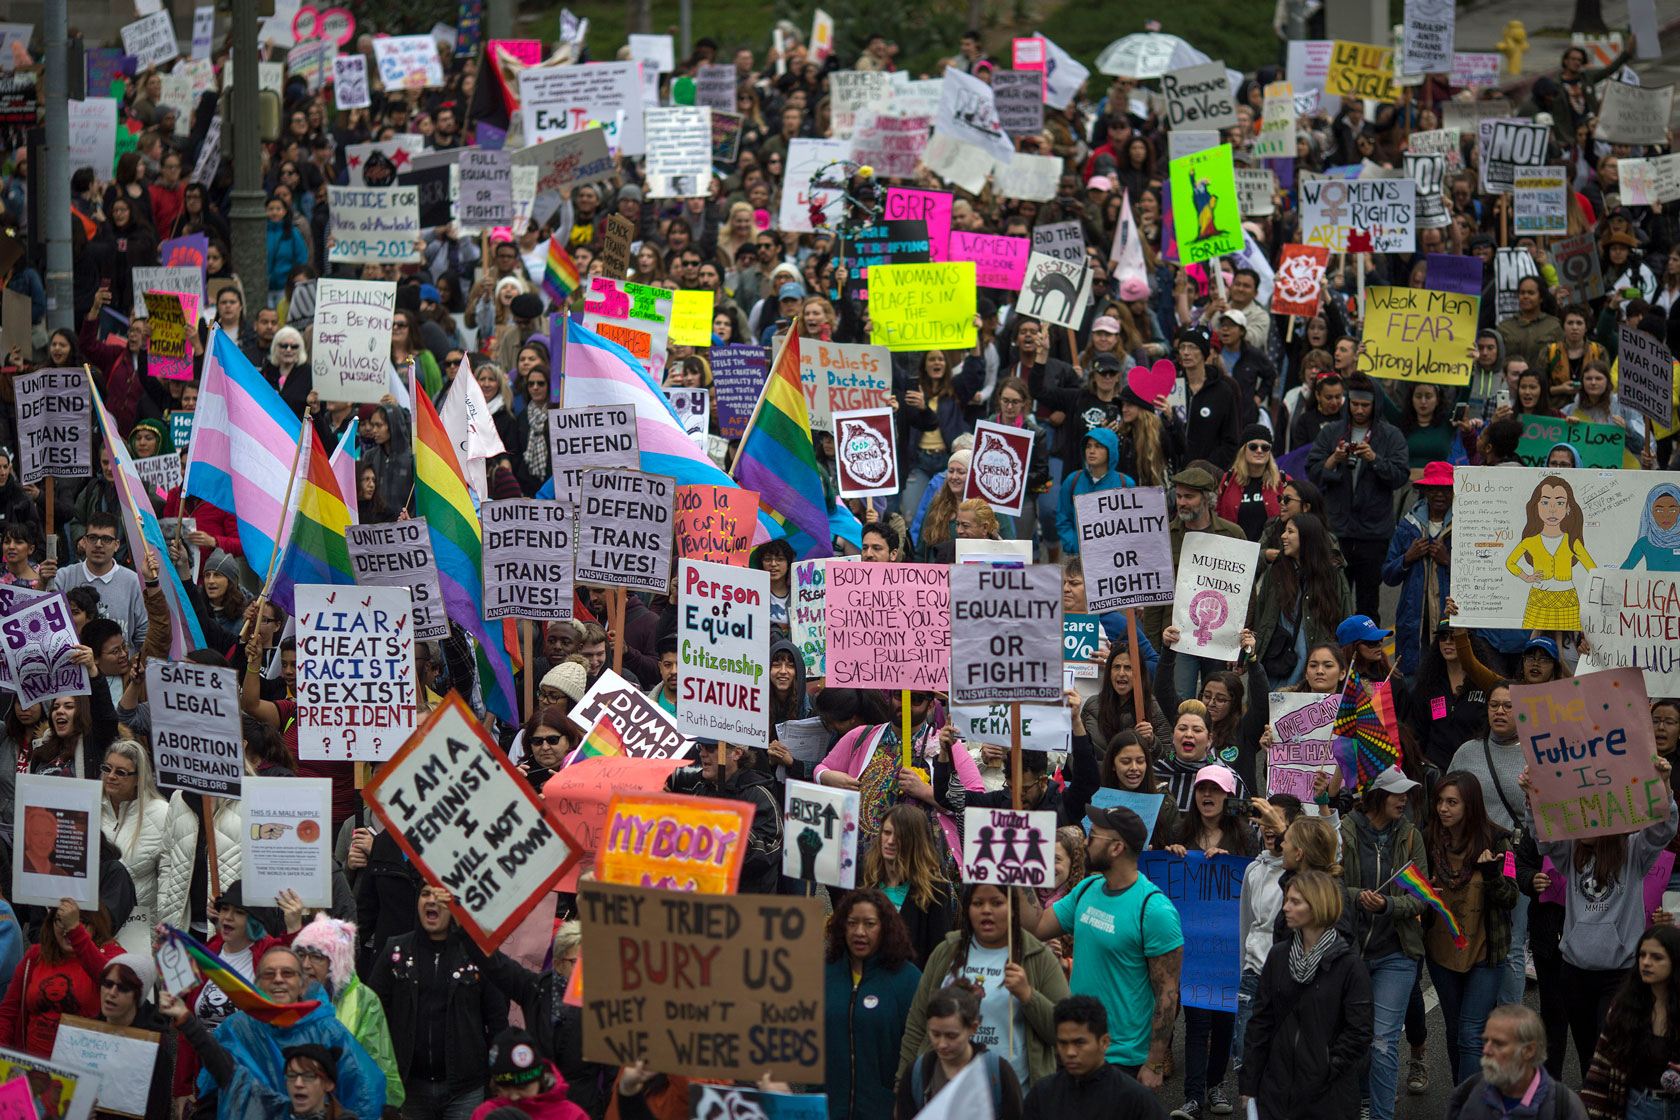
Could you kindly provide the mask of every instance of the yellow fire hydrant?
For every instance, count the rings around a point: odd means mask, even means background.
[[[1509,74],[1520,75],[1522,71],[1523,57],[1530,47],[1523,22],[1519,20],[1511,20],[1505,26],[1503,38],[1493,48],[1506,56]]]

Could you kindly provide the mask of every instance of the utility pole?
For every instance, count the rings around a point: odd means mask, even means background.
[[[692,56],[693,46],[692,21],[692,0],[680,0],[679,17],[679,45],[678,61]]]
[[[514,30],[512,6],[512,0],[487,0],[486,9],[486,19],[487,39],[505,40],[514,38]]]
[[[232,25],[234,83],[223,100],[223,112],[231,111],[232,120],[223,119],[222,144],[231,145],[234,177],[229,216],[232,238],[233,263],[245,289],[248,317],[267,302],[266,217],[261,179],[259,102],[258,21],[256,0],[233,0]]]
[[[64,328],[74,330],[74,300],[68,120],[67,41],[68,37],[67,0],[45,0],[43,21],[44,39],[45,123],[44,176],[38,181],[45,185],[44,205],[39,212],[45,215],[44,238],[47,255],[46,293],[47,299],[46,325],[51,329]]]

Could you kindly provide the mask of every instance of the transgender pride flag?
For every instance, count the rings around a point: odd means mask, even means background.
[[[259,575],[266,576],[279,544],[284,544],[285,501],[300,439],[301,422],[226,334],[218,329],[212,331],[213,343],[205,359],[184,491],[234,515],[247,564]]]
[[[566,336],[563,367],[565,408],[611,405],[633,405],[636,413],[641,466],[643,472],[671,476],[680,485],[710,485],[738,489],[740,485],[715,466],[694,443],[656,382],[626,349],[562,315],[555,318],[556,327],[563,323]],[[755,546],[784,535],[782,529],[760,511],[753,541]],[[552,481],[546,486],[546,496],[553,497]]]

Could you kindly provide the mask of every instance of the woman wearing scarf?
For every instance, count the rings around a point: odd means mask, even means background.
[[[1336,928],[1343,906],[1342,886],[1327,871],[1304,871],[1291,880],[1285,892],[1282,915],[1292,936],[1273,947],[1263,967],[1245,1040],[1238,1088],[1245,1102],[1252,1099],[1262,1120],[1315,1116],[1352,1119],[1359,1111],[1359,1074],[1369,1055],[1373,1029],[1372,988],[1358,954]]]
[[[1640,535],[1621,567],[1634,570],[1643,559],[1648,572],[1680,572],[1680,488],[1671,483],[1660,483],[1647,494],[1640,524]]]
[[[546,362],[532,366],[525,376],[524,387],[527,402],[526,406],[514,419],[514,441],[509,448],[514,456],[514,472],[525,496],[533,496],[551,478],[549,428],[547,414],[550,406],[549,371]]]

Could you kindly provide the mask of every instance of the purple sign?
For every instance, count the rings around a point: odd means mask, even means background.
[[[485,121],[478,121],[475,126],[475,137],[477,145],[484,150],[501,150],[505,143],[507,133]]]
[[[86,73],[86,96],[110,96],[113,82],[126,77],[131,78],[137,71],[138,59],[125,55],[120,48],[90,48],[85,51],[84,58]]]
[[[1473,296],[1482,296],[1482,276],[1483,262],[1479,257],[1438,254],[1428,254],[1426,265],[1426,289]]]
[[[207,276],[207,252],[209,240],[207,235],[200,233],[163,241],[159,247],[161,264],[165,267],[196,267]]]
[[[728,439],[738,439],[742,436],[755,408],[767,376],[768,358],[764,347],[751,344],[733,344],[712,347],[709,353],[713,377],[713,391],[721,434]]]

